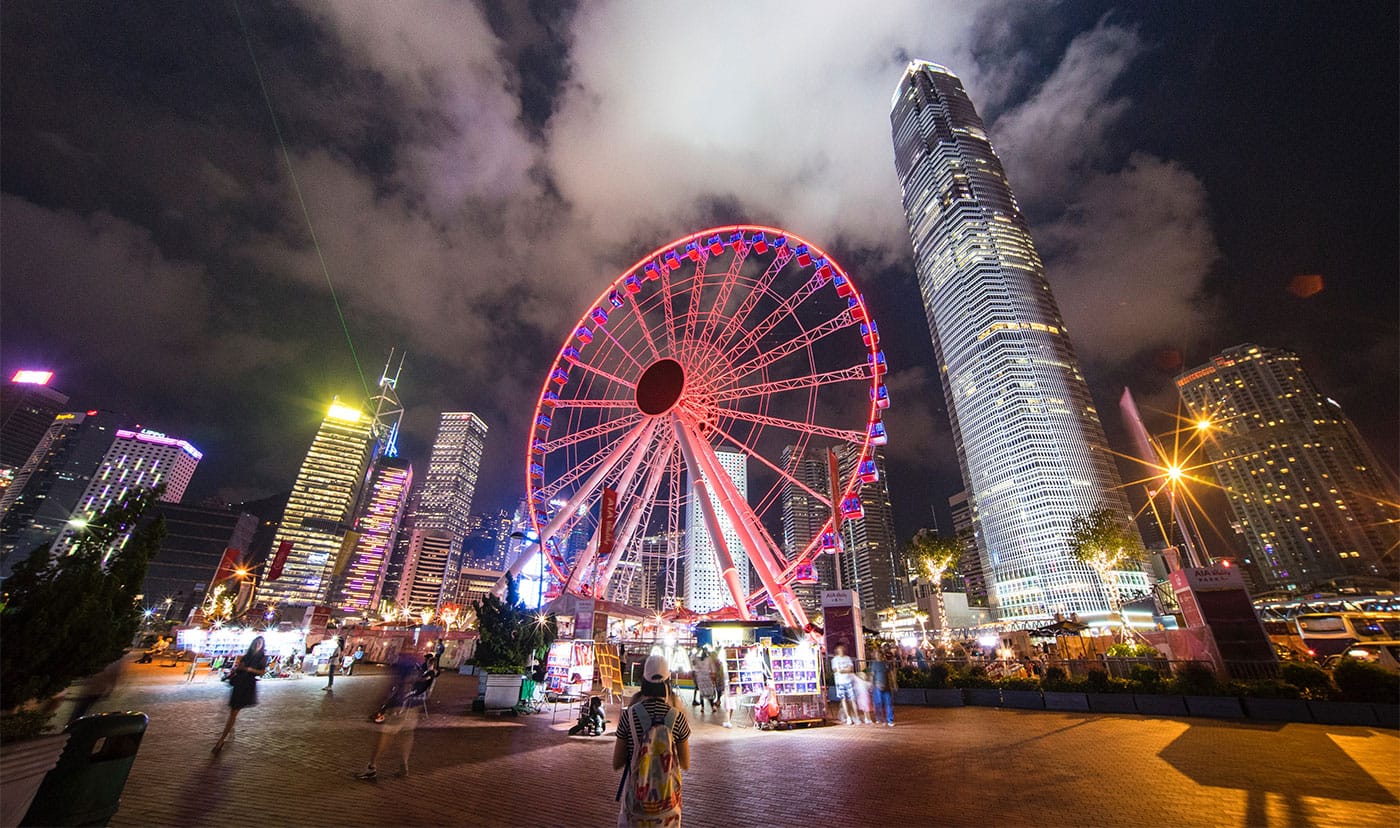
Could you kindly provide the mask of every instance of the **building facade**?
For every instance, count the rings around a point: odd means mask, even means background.
[[[800,555],[817,536],[831,515],[831,508],[810,492],[830,497],[829,473],[825,450],[809,448],[801,457],[794,458],[796,445],[784,447],[781,456],[781,465],[792,479],[785,482],[781,494],[783,552],[790,560]],[[790,586],[809,617],[821,613],[820,591],[835,588],[831,556],[821,555],[814,564],[811,579],[795,582]]]
[[[442,603],[455,601],[461,565],[460,557],[461,539],[445,531],[414,528],[409,533],[406,553],[395,601],[400,610],[415,616],[425,611],[436,613]]]
[[[836,557],[841,572],[841,587],[859,592],[866,627],[878,629],[878,612],[909,600],[907,571],[901,546],[895,534],[883,450],[876,448],[871,459],[875,461],[878,477],[875,482],[862,485],[859,496],[863,513],[860,517],[843,519],[841,528],[842,550]],[[840,480],[846,480],[854,473],[861,454],[859,446],[845,446],[837,450]]]
[[[1220,353],[1206,364],[1181,374],[1176,381],[1182,400],[1205,432],[1205,450],[1248,548],[1248,561],[1265,589],[1294,595],[1314,590],[1367,590],[1396,578],[1395,553],[1400,544],[1400,500],[1392,479],[1385,473],[1338,404],[1319,391],[1293,352],[1245,343]]]
[[[235,550],[238,563],[247,563],[247,554],[253,544],[258,521],[253,514],[227,509],[216,509],[160,502],[154,513],[164,518],[166,533],[156,554],[149,560],[142,588],[141,604],[164,618],[185,622],[192,610],[202,605],[226,551]]]
[[[432,447],[429,464],[413,510],[413,527],[419,529],[443,531],[462,539],[468,533],[468,521],[485,445],[487,425],[473,412],[443,412],[440,417],[439,429]]]
[[[412,465],[397,458],[381,457],[375,463],[364,508],[356,526],[355,544],[344,573],[339,579],[340,585],[337,606],[344,613],[367,616],[378,610],[390,559],[406,509],[413,476]]]
[[[5,386],[0,386],[0,484],[7,485],[28,460],[68,401],[68,396],[48,386],[53,372],[23,370],[15,372]]]
[[[954,536],[963,541],[963,551],[959,557],[957,568],[961,581],[961,588],[966,592],[968,606],[984,608],[988,606],[986,581],[976,539],[977,527],[966,490],[949,497],[949,504]]]
[[[731,605],[733,601],[719,571],[714,543],[706,526],[701,504],[698,499],[692,498],[688,511],[686,546],[685,606],[692,611],[703,613]],[[750,588],[750,568],[748,556],[737,532],[720,506],[711,486],[711,498],[724,540],[738,573],[741,586],[746,593]],[[715,453],[721,467],[733,482],[739,495],[746,499],[748,494],[747,456],[741,452],[718,448]],[[687,479],[686,490],[693,491],[691,483]]]
[[[328,409],[299,470],[272,545],[272,560],[258,593],[259,600],[286,606],[324,605],[330,596],[332,573],[345,542],[376,445],[373,417],[341,403],[337,398]],[[279,558],[283,564],[277,573]]]
[[[894,152],[922,295],[962,475],[980,531],[977,535],[992,610],[1000,621],[1048,620],[1056,612],[1104,616],[1108,610],[1106,594],[1093,570],[1072,558],[1068,545],[1073,517],[1104,508],[1131,515],[1093,402],[1025,220],[981,120],[958,78],[945,68],[925,61],[910,62],[892,99],[891,118]]]

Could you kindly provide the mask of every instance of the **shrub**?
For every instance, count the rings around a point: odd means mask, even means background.
[[[1170,692],[1182,695],[1216,695],[1222,690],[1213,671],[1202,663],[1188,663],[1178,670],[1175,677],[1169,684]]]
[[[46,711],[40,708],[17,709],[0,717],[0,744],[8,744],[33,738],[41,734],[47,725],[52,715],[52,711]]]
[[[1110,677],[1105,670],[1098,669],[1090,669],[1084,681],[1084,692],[1113,694],[1133,692],[1131,686],[1126,680]]]
[[[1047,668],[1041,682],[1042,690],[1049,692],[1087,692],[1088,688],[1086,679],[1069,676],[1063,668],[1055,666]]]
[[[998,686],[996,681],[987,676],[985,669],[980,665],[974,665],[962,670],[951,671],[949,682],[952,687],[961,688],[993,688]]]
[[[1322,668],[1313,664],[1298,662],[1285,662],[1281,665],[1280,676],[1283,681],[1297,689],[1301,698],[1313,700],[1325,700],[1333,698],[1337,692],[1330,675]]]
[[[1122,642],[1110,646],[1105,653],[1110,657],[1123,657],[1144,658],[1160,656],[1160,652],[1150,645],[1139,642]]]
[[[1350,658],[1343,658],[1333,671],[1333,677],[1343,701],[1394,704],[1400,701],[1400,674],[1391,673],[1377,665]]]
[[[932,665],[927,672],[930,682],[926,687],[933,689],[945,689],[949,687],[950,670],[946,664],[938,663]]]
[[[1041,681],[1033,677],[1027,677],[1013,676],[1000,679],[999,685],[1004,690],[1041,690]]]
[[[1149,666],[1139,664],[1132,666],[1128,680],[1133,693],[1160,694],[1166,690],[1161,674],[1155,669]]]
[[[1288,699],[1297,699],[1301,697],[1301,692],[1298,687],[1281,679],[1261,679],[1257,680],[1231,682],[1226,689],[1229,695],[1242,696],[1253,698]]]

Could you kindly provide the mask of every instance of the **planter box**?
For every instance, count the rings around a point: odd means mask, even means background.
[[[1316,701],[1309,701],[1308,705],[1316,723],[1344,725],[1374,726],[1378,724],[1372,705],[1361,703]]]
[[[1130,694],[1110,694],[1086,693],[1086,698],[1090,711],[1100,713],[1137,713],[1136,698]]]
[[[519,702],[523,675],[488,674],[486,678],[484,700],[486,710],[499,710],[513,708]]]
[[[1400,705],[1379,704],[1373,703],[1372,707],[1378,723],[1382,727],[1393,729],[1400,729]]]
[[[1313,717],[1306,700],[1300,699],[1286,699],[1252,698],[1247,697],[1242,700],[1246,715],[1250,718],[1263,721],[1312,722]]]
[[[975,706],[1001,706],[1001,692],[999,688],[963,688],[962,691],[965,704]]]
[[[1002,706],[1009,708],[1024,709],[1044,709],[1045,703],[1040,690],[1002,690]]]
[[[894,703],[902,705],[923,705],[926,703],[925,696],[925,689],[921,688],[901,688],[895,690],[893,694]]]
[[[4,745],[0,752],[0,828],[13,828],[18,825],[27,812],[43,780],[49,771],[55,767],[70,736],[67,732]]]
[[[1090,711],[1087,694],[1078,692],[1043,691],[1044,707],[1049,710],[1072,711]]]
[[[1228,696],[1185,696],[1185,703],[1189,715],[1194,716],[1216,718],[1244,718],[1244,713],[1238,697]]]
[[[959,707],[964,706],[964,701],[962,691],[956,688],[942,688],[940,689],[924,689],[925,705],[937,707]]]
[[[1157,716],[1187,716],[1188,712],[1184,696],[1133,694],[1137,710],[1141,714]]]

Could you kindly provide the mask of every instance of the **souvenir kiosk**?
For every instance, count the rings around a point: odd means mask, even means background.
[[[698,646],[718,652],[725,665],[729,692],[733,695],[740,713],[751,716],[753,707],[767,680],[773,681],[779,707],[779,727],[821,724],[826,720],[827,711],[820,653],[817,647],[806,641],[787,641],[782,626],[770,621],[701,621],[695,629]]]

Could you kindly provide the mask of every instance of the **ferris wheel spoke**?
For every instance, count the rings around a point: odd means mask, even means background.
[[[619,419],[610,421],[585,429],[568,434],[561,438],[543,443],[543,453],[547,455],[561,449],[623,429],[628,428],[646,418],[640,411]]]
[[[633,364],[640,372],[645,367],[633,356],[630,350],[621,343],[607,326],[598,326],[596,331],[602,331],[605,336],[616,348],[621,354],[625,358]]]
[[[735,313],[715,337],[716,342],[726,342],[734,335],[735,331],[748,321],[748,317],[762,298],[770,289],[775,279],[793,257],[791,250],[784,245],[778,252],[760,277],[750,289],[741,302]]]
[[[582,398],[578,399],[560,399],[552,405],[556,409],[564,409],[568,408],[579,409],[631,408],[636,408],[636,399],[591,399]]]
[[[717,319],[724,319],[723,314],[732,293],[739,282],[739,274],[743,264],[747,260],[748,247],[740,244],[736,249],[724,278],[719,287],[718,292],[706,315],[700,331],[697,336],[698,341],[708,341],[708,335],[713,328]]]
[[[713,394],[710,398],[715,403],[769,395],[795,390],[815,388],[846,381],[870,381],[872,369],[867,362],[843,370],[826,372],[789,379],[728,388]]]
[[[710,426],[719,434],[738,447],[746,454],[779,475],[781,479],[792,484],[806,493],[828,509],[832,508],[831,498],[814,490],[785,470],[770,461],[751,447],[744,441],[739,439],[716,423]]]
[[[764,319],[754,326],[735,344],[725,343],[723,350],[735,355],[741,355],[749,351],[780,323],[785,318],[793,314],[796,309],[824,283],[823,279],[814,275],[809,279],[795,292],[781,301]]]
[[[651,331],[639,302],[637,294],[631,294],[631,300],[629,304],[633,314],[636,318],[638,325],[651,353],[653,361],[661,359],[661,354],[653,338]]]
[[[811,345],[835,332],[855,324],[855,319],[848,310],[844,310],[834,317],[813,328],[805,330],[797,336],[774,348],[766,350],[747,362],[736,366],[726,379],[733,383],[753,372],[759,370]]]
[[[713,546],[720,574],[743,620],[751,620],[747,607],[744,603],[745,596],[741,587],[736,566],[717,516],[703,469],[697,456],[695,445],[697,440],[693,438],[682,417],[673,415],[672,422],[690,477],[692,495],[699,504],[701,514]]]
[[[824,437],[835,440],[859,445],[864,443],[867,435],[862,431],[839,429],[767,415],[747,412],[736,409],[717,407],[704,408],[715,419],[734,419],[783,429],[796,433]]]
[[[617,534],[617,541],[612,555],[604,564],[595,581],[594,589],[595,595],[604,593],[616,569],[626,552],[631,546],[633,537],[649,521],[656,502],[656,494],[668,468],[672,465],[669,458],[676,451],[674,434],[667,432],[658,441],[652,464],[641,491],[641,497],[633,499],[628,516]]]
[[[671,270],[666,267],[661,267],[660,291],[662,300],[663,318],[660,328],[666,335],[671,357],[676,356],[678,351],[678,340],[675,334],[675,317],[672,297]]]
[[[700,302],[706,277],[705,267],[709,260],[709,254],[707,249],[702,248],[698,259],[695,264],[695,269],[690,288],[690,295],[686,311],[684,328],[678,338],[683,348],[692,343],[696,324],[698,323]]]
[[[621,378],[587,362],[581,360],[577,361],[571,361],[570,364],[583,370],[586,372],[611,381],[635,391],[635,383]]]

